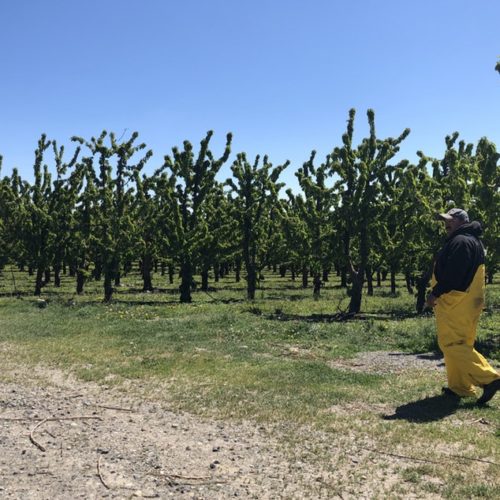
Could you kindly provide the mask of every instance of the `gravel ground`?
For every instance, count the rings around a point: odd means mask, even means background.
[[[13,383],[1,383],[0,414],[0,497],[26,499],[80,498],[179,497],[188,498],[275,497],[287,490],[288,463],[278,450],[278,444],[265,427],[248,423],[238,424],[202,420],[187,414],[174,413],[158,402],[146,402],[121,395],[110,389],[75,381],[57,372],[47,373],[51,381],[43,386]],[[288,486],[290,498],[296,495],[293,490],[302,486]]]
[[[143,498],[188,498],[192,499],[245,498],[368,498],[392,496],[410,498],[439,498],[414,491],[414,485],[401,479],[401,470],[416,463],[399,456],[373,450],[374,443],[368,427],[365,434],[350,432],[324,433],[305,428],[299,430],[294,444],[290,444],[290,426],[210,420],[170,410],[167,402],[140,398],[140,385],[128,391],[80,381],[60,371],[39,367],[23,367],[3,362],[0,381],[0,498],[4,499]],[[414,366],[441,369],[440,360],[424,357],[412,357],[398,353],[368,353],[349,361],[348,369],[366,369],[369,364],[378,370],[398,370]],[[384,406],[356,408],[348,406],[333,409],[340,417],[344,413],[356,418],[356,412],[367,411],[381,415],[395,410]]]
[[[383,374],[392,373],[399,373],[410,370],[422,369],[425,370],[445,370],[443,357],[434,353],[413,354],[400,352],[375,351],[362,353],[351,359],[340,359],[332,361],[329,365],[333,368],[347,369],[353,371]]]

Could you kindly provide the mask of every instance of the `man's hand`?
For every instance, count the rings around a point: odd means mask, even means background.
[[[433,295],[432,291],[430,294],[428,294],[426,301],[426,305],[431,308],[435,307],[437,299],[437,297]]]

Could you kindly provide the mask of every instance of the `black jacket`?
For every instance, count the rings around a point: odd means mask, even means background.
[[[443,247],[438,254],[435,262],[434,273],[437,282],[432,291],[433,295],[437,297],[452,290],[466,291],[471,283],[479,266],[484,264],[485,257],[484,248],[479,238],[482,233],[481,223],[475,221],[460,226],[446,241]]]

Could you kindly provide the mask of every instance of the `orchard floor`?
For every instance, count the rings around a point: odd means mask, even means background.
[[[261,424],[249,421],[215,420],[178,412],[169,408],[167,388],[151,379],[110,386],[84,382],[62,371],[41,366],[25,366],[12,362],[3,362],[0,377],[0,497],[11,499],[129,498],[133,497],[210,499],[227,498],[442,498],[440,491],[445,482],[431,471],[436,464],[420,455],[418,447],[402,450],[377,449],[369,434],[358,432],[360,422],[352,426],[353,431],[329,433],[302,426],[293,429],[287,424]],[[344,370],[369,369],[399,373],[404,370],[443,370],[442,361],[434,356],[412,356],[400,353],[369,353],[350,360],[343,365]],[[484,478],[498,467],[490,463],[459,456],[459,450],[432,450],[444,457],[450,466]],[[352,404],[332,406],[331,411],[359,421],[367,411],[381,416],[395,415],[396,408],[386,405]],[[421,482],[412,479],[417,470],[420,478],[424,473],[429,484],[424,489]],[[477,427],[479,432],[489,424],[486,419],[468,423]],[[8,354],[9,344],[2,344],[1,353]],[[446,416],[452,426],[454,416]]]

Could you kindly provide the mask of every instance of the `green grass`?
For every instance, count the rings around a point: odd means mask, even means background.
[[[154,276],[165,292],[148,294],[132,292],[141,286],[137,274],[126,277],[112,304],[102,304],[102,283],[90,282],[83,297],[74,296],[72,279],[64,276],[62,288],[47,287],[43,290],[46,307],[29,295],[34,282],[26,274],[15,272],[16,286],[22,298],[9,297],[13,284],[11,270],[4,270],[0,278],[0,346],[8,346],[5,354],[11,361],[55,367],[74,373],[82,379],[120,386],[124,380],[140,380],[150,397],[159,397],[157,387],[165,388],[162,396],[179,409],[206,416],[286,424],[292,427],[306,425],[340,436],[351,432],[358,440],[370,439],[378,449],[410,454],[433,461],[440,457],[442,466],[416,466],[402,469],[401,479],[425,493],[437,488],[440,495],[450,498],[496,497],[500,483],[475,476],[475,467],[459,467],[455,475],[449,475],[449,468],[458,460],[450,456],[466,455],[499,463],[500,402],[498,396],[488,408],[476,408],[470,400],[464,400],[456,407],[445,408],[436,398],[445,380],[443,372],[411,371],[395,374],[360,373],[331,367],[332,362],[341,358],[351,358],[361,352],[382,350],[419,353],[437,350],[434,317],[414,315],[414,297],[407,293],[401,280],[397,297],[390,297],[386,285],[362,301],[364,319],[344,322],[334,321],[334,315],[348,304],[348,298],[336,281],[327,284],[320,300],[313,300],[311,290],[269,272],[254,302],[245,301],[244,281],[236,284],[232,278],[222,279],[209,294],[195,291],[192,304],[178,304],[176,290],[178,283],[167,285],[165,278]],[[488,358],[499,361],[500,285],[496,283],[487,289],[487,309],[479,324],[478,339]],[[398,418],[412,412],[428,413],[429,418]],[[379,409],[393,417],[385,420]],[[499,467],[491,466],[495,478]],[[426,479],[430,474],[438,483]],[[293,432],[287,439],[293,443]],[[336,408],[348,408],[339,413]]]

